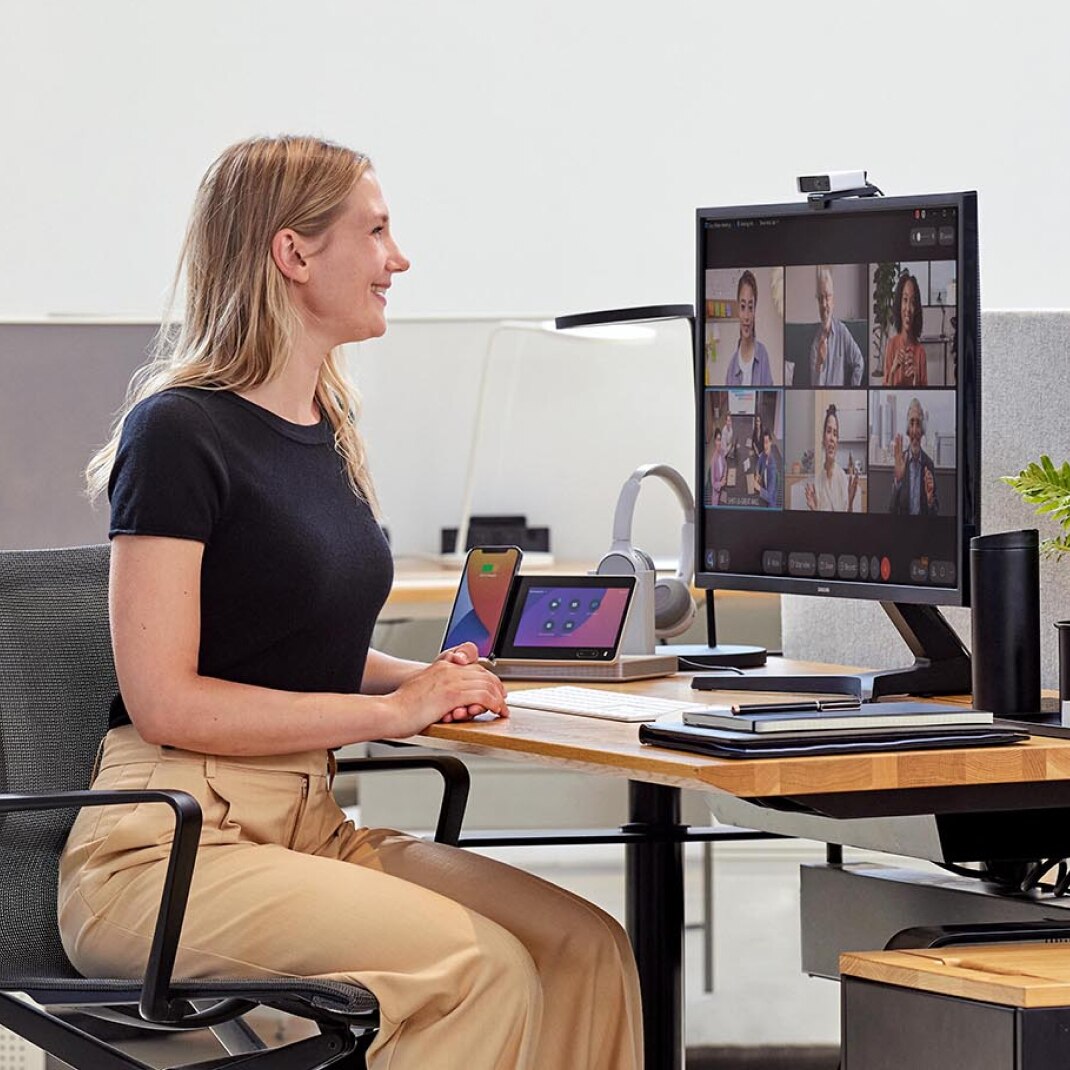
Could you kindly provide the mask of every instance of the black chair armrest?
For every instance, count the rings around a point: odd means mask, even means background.
[[[436,770],[443,778],[443,793],[434,840],[454,846],[458,844],[470,787],[470,776],[467,768],[461,760],[449,755],[393,755],[379,757],[341,758],[337,760],[337,772],[347,774],[365,772],[426,768]]]
[[[175,833],[171,846],[160,906],[139,1002],[139,1013],[146,1021],[158,1023],[190,1021],[191,1015],[183,1012],[189,1007],[183,1000],[172,1001],[168,995],[195,862],[202,822],[201,807],[193,796],[181,790],[159,789],[138,790],[89,790],[34,794],[0,794],[0,814],[94,806],[140,803],[167,803],[175,813]],[[218,1004],[211,1008],[211,1017],[216,1019],[223,1008]]]

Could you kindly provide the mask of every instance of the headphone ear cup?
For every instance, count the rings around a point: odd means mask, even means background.
[[[603,575],[631,575],[645,570],[654,571],[654,564],[652,558],[643,551],[637,548],[629,546],[624,549],[612,550],[604,556],[597,566],[596,573]]]
[[[642,550],[633,546],[633,554],[641,562],[643,570],[656,571],[652,557]]]
[[[675,577],[667,577],[657,581],[655,585],[655,628],[658,636],[663,638],[678,635],[687,629],[693,620],[696,612],[695,603],[688,584]]]

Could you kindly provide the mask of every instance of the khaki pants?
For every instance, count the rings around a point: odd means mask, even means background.
[[[260,758],[217,757],[147,745],[132,726],[109,731],[94,788],[181,788],[194,796],[203,808],[204,825],[174,976],[252,978],[291,975],[358,981],[375,993],[381,1006],[381,1030],[368,1056],[374,1070],[537,1068],[541,1070],[630,1070],[642,1065],[641,1016],[636,970],[626,936],[614,920],[586,901],[537,878],[483,857],[388,830],[355,829],[333,801],[329,755],[322,751]],[[86,808],[74,824],[60,868],[59,926],[67,953],[79,971],[98,976],[141,976],[147,959],[173,830],[173,812],[162,803]]]

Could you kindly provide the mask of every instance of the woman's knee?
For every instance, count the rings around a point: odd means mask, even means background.
[[[476,968],[479,980],[475,986],[482,993],[491,993],[496,1005],[504,1005],[517,1015],[529,1015],[532,1010],[541,1011],[542,991],[538,968],[531,954],[515,936],[491,922],[490,932],[481,934],[477,940]]]
[[[631,960],[632,954],[628,938],[623,928],[614,918],[591,903],[573,898],[558,914],[556,922],[550,929],[550,945],[551,957],[556,951],[574,961],[577,956],[586,958],[592,966],[603,963],[619,966],[621,959]]]

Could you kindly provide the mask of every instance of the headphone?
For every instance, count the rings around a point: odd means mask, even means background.
[[[672,488],[684,512],[678,567],[673,577],[656,578],[654,590],[654,624],[658,637],[675,636],[686,630],[694,618],[696,610],[691,591],[694,563],[694,536],[695,506],[690,487],[678,471],[667,464],[649,464],[637,468],[623,485],[615,510],[612,543],[609,551],[598,564],[596,573],[606,575],[636,574],[645,571],[655,572],[654,562],[650,556],[631,544],[632,519],[641,481],[648,476],[657,476]]]

